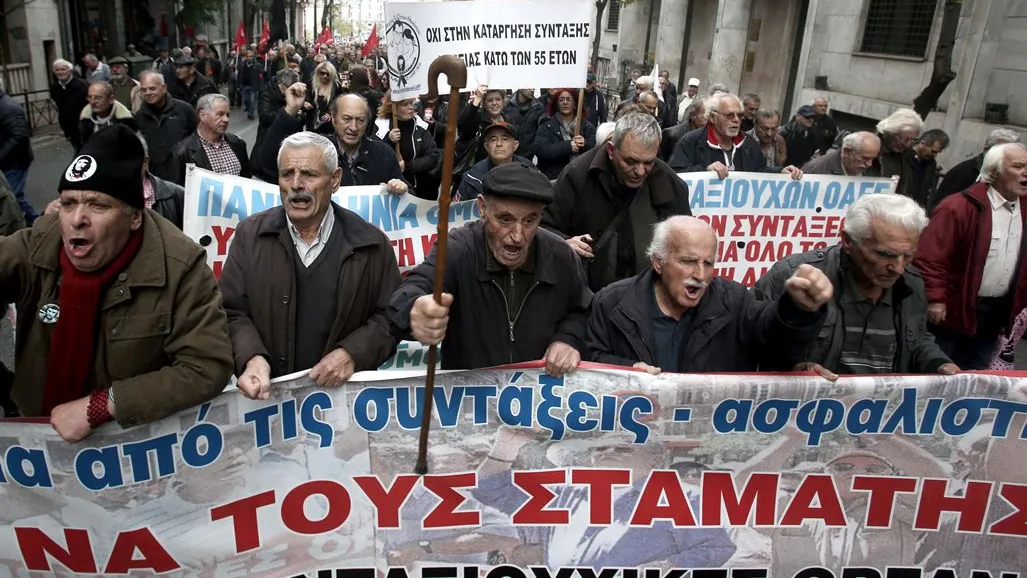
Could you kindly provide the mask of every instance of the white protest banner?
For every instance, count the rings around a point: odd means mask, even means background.
[[[302,374],[277,379],[268,400],[251,400],[234,391],[163,420],[126,430],[109,423],[74,445],[59,438],[48,423],[0,423],[0,577],[94,575],[193,577],[524,578],[1013,578],[1027,569],[1027,454],[1023,373],[902,376],[844,376],[835,383],[811,375],[654,375],[588,364],[562,379],[545,375],[538,364],[438,374],[427,476],[414,475],[424,379],[389,372],[356,374],[345,387],[323,389]]]
[[[281,205],[279,185],[257,180],[218,174],[190,165],[187,170],[183,232],[206,249],[208,256],[208,263],[219,278],[237,223],[255,213]],[[385,233],[395,248],[399,267],[404,272],[421,262],[434,244],[438,221],[438,203],[417,198],[409,194],[398,196],[385,194],[379,186],[339,187],[331,199],[339,205],[356,213]],[[451,204],[449,216],[450,227],[455,228],[480,217],[475,200]]]
[[[189,165],[187,171],[183,231],[207,250],[209,266],[219,279],[235,229],[240,221],[253,214],[281,205],[279,185],[235,176],[218,174]],[[430,251],[437,235],[438,204],[409,195],[397,196],[384,193],[379,186],[340,187],[332,198],[337,204],[354,212],[384,232],[395,249],[400,271],[405,272],[421,262]],[[426,366],[427,349],[415,342],[401,342],[395,355],[382,365],[380,369],[408,369]],[[450,205],[449,223],[452,229],[479,217],[476,201],[472,199]]]
[[[430,3],[410,2],[388,2],[385,7],[386,21],[383,38],[388,50],[388,66],[393,100],[412,98],[428,92],[428,67],[437,56],[452,54],[461,57],[468,66],[468,84],[486,84],[493,88],[508,89],[569,86],[584,87],[589,59],[590,36],[594,33],[591,25],[592,3],[586,0],[557,0],[553,1],[517,1],[497,2],[487,1]]]
[[[820,175],[805,175],[798,182],[783,174],[731,172],[727,179],[721,180],[712,172],[678,174],[688,184],[692,214],[711,223],[719,239],[717,274],[750,287],[776,262],[790,255],[823,248],[836,244],[840,239],[846,211],[860,197],[866,194],[894,192],[894,183],[890,179]]]

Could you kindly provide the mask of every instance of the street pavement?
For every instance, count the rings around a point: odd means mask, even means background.
[[[60,179],[73,157],[74,151],[68,142],[58,130],[42,130],[33,140],[34,161],[30,169],[26,186],[26,196],[30,202],[40,213],[50,201],[56,198]],[[240,109],[233,109],[229,131],[243,139],[251,150],[254,143],[258,124],[256,120],[250,121]],[[0,322],[0,362],[13,369],[14,346],[13,327],[8,315],[4,315]]]

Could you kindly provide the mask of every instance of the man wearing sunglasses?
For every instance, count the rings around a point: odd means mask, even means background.
[[[731,171],[757,172],[778,172],[778,168],[769,164],[758,142],[741,131],[743,108],[741,100],[735,94],[717,93],[706,101],[707,125],[685,135],[678,143],[671,157],[670,167],[678,172],[693,172],[714,171],[720,179],[726,178]],[[803,172],[796,167],[790,165],[779,170],[795,179],[801,179]]]

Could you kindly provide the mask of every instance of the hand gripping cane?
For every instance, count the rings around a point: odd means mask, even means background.
[[[428,71],[428,100],[438,97],[437,85],[440,73],[445,73],[450,87],[448,118],[443,156],[442,181],[438,201],[438,231],[436,245],[436,255],[434,289],[433,296],[436,303],[441,303],[445,271],[449,208],[451,199],[450,193],[455,152],[456,128],[460,103],[459,90],[466,86],[466,67],[464,61],[456,56],[446,55],[436,58],[431,64]],[[422,475],[428,472],[427,456],[428,440],[433,409],[433,397],[438,345],[433,345],[429,347],[428,360],[428,367],[424,392],[423,409],[415,474]]]

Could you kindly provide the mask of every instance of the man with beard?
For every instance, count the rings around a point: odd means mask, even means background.
[[[483,179],[483,193],[476,198],[481,218],[449,233],[444,291],[441,305],[433,299],[437,247],[407,275],[389,304],[389,317],[393,332],[400,339],[414,339],[426,345],[442,344],[442,369],[467,369],[543,359],[548,374],[559,377],[576,369],[584,351],[584,324],[591,296],[575,254],[560,237],[539,228],[543,207],[554,199],[548,178],[529,164],[513,162],[495,168]]]
[[[675,216],[657,224],[648,251],[652,267],[636,276],[612,284],[597,294],[588,321],[588,346],[592,361],[638,368],[654,374],[662,372],[752,372],[764,363],[783,358],[793,358],[815,339],[826,315],[826,306],[834,294],[831,282],[821,271],[809,265],[801,265],[785,283],[785,293],[776,301],[759,301],[744,285],[714,275],[718,243],[716,235],[709,224],[695,217]]]
[[[87,97],[89,104],[82,109],[79,122],[79,131],[82,143],[86,143],[94,134],[111,126],[120,124],[126,126],[134,132],[138,129],[133,114],[126,106],[116,100],[113,87],[108,82],[94,82],[88,88]]]
[[[66,60],[60,59],[53,62],[52,69],[56,80],[50,87],[50,97],[57,107],[59,124],[65,136],[76,151],[81,145],[78,123],[80,113],[87,104],[88,83],[80,77],[75,75],[72,64]]]
[[[149,169],[152,174],[166,181],[171,180],[177,171],[172,152],[175,145],[193,133],[197,125],[197,118],[193,108],[186,103],[172,97],[169,93],[163,77],[160,73],[150,70],[140,73],[140,92],[143,102],[136,115],[137,124],[149,146]]]
[[[186,174],[186,165],[192,163],[198,167],[221,174],[250,177],[249,159],[245,142],[237,136],[227,132],[229,127],[230,106],[228,98],[221,94],[210,94],[201,97],[197,105],[198,121],[197,131],[177,144],[172,152],[174,173],[171,181],[184,187]]]
[[[110,83],[114,90],[115,99],[131,111],[137,111],[140,105],[139,88],[139,82],[131,78],[128,73],[128,60],[123,57],[120,56],[110,59],[109,64],[111,71],[111,78]]]
[[[239,223],[220,280],[228,317],[239,390],[252,399],[269,399],[271,378],[309,369],[310,378],[323,387],[339,387],[358,371],[373,370],[391,356],[397,344],[390,334],[386,313],[389,299],[401,280],[394,251],[386,235],[357,215],[330,201],[342,178],[337,149],[328,138],[308,131],[289,136],[281,144],[278,161],[282,205],[256,214]]]

